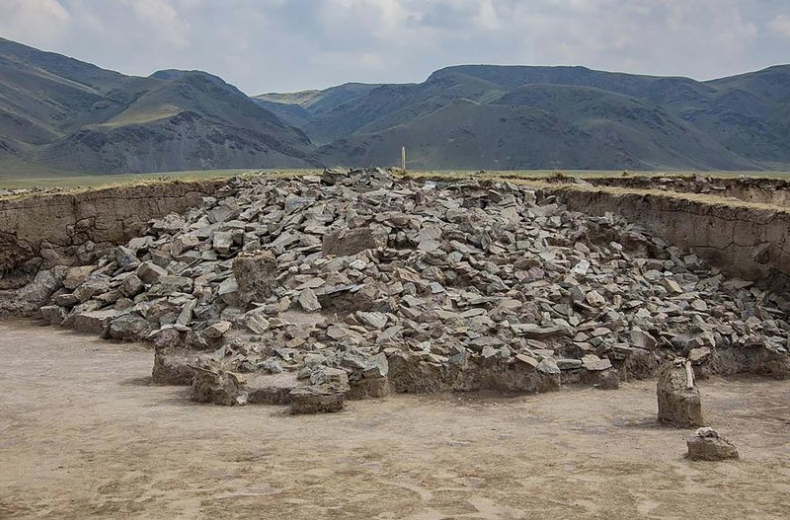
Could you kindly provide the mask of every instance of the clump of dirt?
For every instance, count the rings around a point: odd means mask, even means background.
[[[737,448],[730,441],[719,435],[716,431],[709,427],[697,429],[694,435],[687,438],[687,446],[688,450],[686,458],[695,461],[704,461],[715,462],[740,458]]]

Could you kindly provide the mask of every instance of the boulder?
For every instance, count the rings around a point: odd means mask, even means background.
[[[198,402],[209,403],[226,406],[243,405],[247,403],[246,381],[243,375],[219,367],[209,366],[205,367],[195,366],[192,387],[192,399]]]
[[[194,375],[193,365],[197,364],[197,354],[182,350],[162,348],[155,348],[154,363],[152,371],[152,383],[159,385],[165,385],[182,386],[191,385]]]
[[[333,413],[341,411],[344,407],[345,401],[345,394],[333,391],[329,389],[319,386],[309,386],[305,387],[299,387],[291,390],[289,395],[291,404],[290,413],[294,415],[306,414]]]
[[[233,242],[233,238],[231,232],[219,231],[214,233],[213,240],[213,248],[218,254],[222,256],[226,256],[230,253]]]
[[[58,294],[56,293],[52,298],[52,302],[57,306],[65,308],[70,308],[75,306],[80,303],[79,299],[72,293],[66,293]]]
[[[321,305],[314,291],[309,288],[306,288],[300,292],[297,301],[302,309],[306,312],[316,312],[321,310]]]
[[[234,306],[238,305],[238,285],[234,277],[232,276],[227,278],[221,282],[217,290],[217,295],[221,302],[227,305]]]
[[[351,373],[348,378],[350,388],[347,394],[347,398],[356,400],[382,398],[390,395],[389,375],[389,365],[386,356],[383,352],[374,356],[368,357],[346,353],[341,362],[342,366]]]
[[[70,327],[77,332],[94,334],[102,336],[106,336],[109,330],[112,321],[119,316],[122,312],[112,309],[100,310],[80,312],[70,317]]]
[[[101,295],[107,292],[110,288],[110,280],[105,276],[98,276],[95,278],[90,278],[81,284],[73,293],[80,303],[84,303],[93,298]]]
[[[7,316],[33,316],[38,313],[41,307],[47,305],[51,297],[61,286],[66,273],[66,268],[62,266],[56,266],[49,270],[39,271],[31,282],[20,289],[14,290],[0,290],[0,317]]]
[[[153,295],[170,295],[174,293],[191,293],[193,286],[193,279],[183,276],[165,275],[159,277],[150,290],[149,293]]]
[[[200,240],[195,234],[184,234],[173,239],[170,250],[171,254],[175,257],[179,257],[183,253],[198,246],[200,244]]]
[[[346,395],[347,398],[351,400],[378,399],[386,397],[391,393],[388,377],[380,377],[378,378],[365,378],[349,381],[350,388]]]
[[[303,385],[298,379],[295,372],[281,372],[283,373],[263,374],[251,374],[246,377],[247,404],[253,404],[285,405],[291,403],[291,391]]]
[[[619,373],[616,369],[611,368],[604,370],[591,370],[587,369],[585,372],[586,377],[583,378],[583,381],[589,384],[593,384],[597,388],[603,390],[611,390],[618,389],[620,380]]]
[[[134,252],[128,248],[123,246],[116,247],[115,259],[120,268],[125,272],[133,271],[139,267],[141,263]]]
[[[232,325],[229,321],[221,321],[204,328],[203,334],[209,339],[213,340],[217,340],[221,338],[231,329]]]
[[[320,366],[313,370],[309,379],[311,385],[294,388],[289,394],[291,402],[291,415],[303,414],[332,413],[341,411],[344,407],[345,397],[349,389],[348,377],[345,371],[324,366]]]
[[[386,327],[387,323],[387,317],[384,313],[380,312],[373,312],[357,311],[355,314],[359,321],[363,323],[368,326],[378,330],[382,330]]]
[[[70,291],[74,290],[85,281],[88,277],[96,268],[95,266],[91,265],[85,266],[69,267],[63,283],[64,288]]]
[[[110,338],[121,341],[143,341],[150,333],[152,328],[149,322],[143,318],[136,315],[128,314],[117,317],[111,321],[108,333]]]
[[[48,324],[57,326],[61,325],[66,317],[66,311],[62,307],[56,306],[45,306],[41,308],[41,313],[43,321]]]
[[[376,249],[386,247],[387,243],[388,235],[385,229],[371,228],[368,227],[364,228],[335,230],[324,235],[322,245],[322,249],[325,256],[351,256],[369,249]]]
[[[261,308],[248,312],[244,317],[244,325],[253,333],[258,334],[262,334],[270,328],[270,323],[265,314],[265,309]]]
[[[534,324],[511,324],[511,330],[517,335],[525,338],[542,340],[562,336],[572,336],[572,331],[568,328],[560,326],[544,327]]]
[[[338,168],[333,168],[329,169],[325,169],[322,175],[321,179],[322,183],[329,186],[333,186],[342,180],[348,177],[349,171],[344,169]]]
[[[129,298],[133,298],[144,290],[144,286],[142,281],[137,275],[133,274],[126,277],[123,282],[120,289],[121,293],[125,296]]]
[[[184,342],[183,340],[182,333],[171,325],[166,325],[161,328],[149,334],[148,338],[153,344],[156,349],[174,349],[182,347]]]
[[[154,263],[150,262],[142,262],[135,272],[141,281],[146,284],[152,284],[158,281],[160,277],[167,275],[167,271]]]

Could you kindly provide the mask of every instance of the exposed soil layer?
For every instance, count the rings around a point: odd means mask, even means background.
[[[769,178],[741,177],[722,178],[698,176],[668,176],[664,177],[650,176],[637,176],[590,178],[584,181],[597,186],[611,186],[632,189],[642,189],[665,190],[674,192],[704,194],[725,198],[733,198],[748,202],[768,204],[783,206],[790,206],[790,180]]]
[[[5,272],[7,276],[15,270],[34,272],[39,268],[89,262],[100,252],[111,246],[125,242],[137,235],[151,218],[158,218],[173,212],[180,213],[199,204],[204,196],[212,195],[228,181],[212,181],[159,183],[101,189],[75,193],[65,193],[0,200],[0,273]]]
[[[180,213],[199,204],[202,197],[215,194],[227,181],[179,182],[108,188],[84,192],[46,195],[0,200],[0,283],[0,290],[18,288],[31,281],[36,271],[54,266],[88,263],[112,246],[125,243],[140,232],[150,218],[158,218],[173,212]],[[787,273],[785,243],[775,243],[758,259],[748,258],[756,245],[761,246],[775,238],[784,241],[788,216],[775,217],[774,211],[733,207],[721,200],[717,210],[699,210],[709,205],[698,202],[681,203],[634,194],[640,201],[637,209],[631,201],[620,211],[620,196],[611,201],[598,200],[590,206],[590,212],[605,209],[645,223],[655,232],[665,232],[665,238],[674,245],[694,247],[708,259],[733,273],[752,279],[763,278],[772,268]],[[711,178],[674,176],[662,177],[634,176],[585,179],[587,183],[602,186],[708,194],[718,197],[783,206],[790,206],[790,180],[759,178]],[[590,195],[574,195],[566,200],[577,210],[586,211]],[[677,229],[677,217],[665,213],[686,213],[690,223]],[[734,240],[732,227],[737,219],[739,236]],[[649,215],[638,219],[646,208]],[[754,237],[744,243],[743,238],[748,235]],[[579,197],[578,205],[572,202]],[[688,227],[694,227],[693,235]]]
[[[691,250],[703,258],[730,274],[752,280],[759,280],[776,273],[786,276],[790,275],[790,213],[779,209],[752,207],[744,205],[730,205],[725,202],[707,202],[679,197],[640,193],[615,192],[591,188],[577,188],[572,185],[565,185],[557,188],[543,190],[543,195],[556,195],[571,209],[594,215],[617,214],[632,222],[641,225],[670,244]]]
[[[722,463],[687,462],[685,439],[693,430],[662,428],[656,424],[655,381],[631,383],[605,396],[592,389],[506,399],[447,396],[396,396],[383,401],[354,401],[342,414],[288,417],[286,407],[224,407],[193,405],[181,397],[186,389],[148,386],[151,352],[136,344],[120,345],[20,323],[0,323],[0,396],[0,517],[34,519],[132,518],[139,519],[323,518],[436,519],[682,518],[761,519],[786,518],[790,512],[790,383],[760,379],[704,381],[700,383],[707,422],[737,445],[742,460]]]

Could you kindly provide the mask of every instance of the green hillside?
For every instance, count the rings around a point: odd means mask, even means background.
[[[454,167],[460,154],[481,168],[521,167],[544,168],[558,160],[566,168],[605,168],[733,170],[786,169],[790,161],[788,98],[790,94],[790,67],[782,66],[740,76],[702,83],[686,78],[666,78],[594,71],[583,67],[518,67],[517,66],[455,66],[435,72],[424,83],[412,85],[387,85],[371,90],[369,94],[304,122],[301,126],[314,142],[326,144],[320,149],[325,162],[384,161],[386,165],[396,163],[401,144],[409,146],[416,167],[440,168]],[[558,128],[572,129],[578,141],[564,157],[556,157],[564,148],[567,129],[558,134],[537,124],[513,125],[507,114],[492,120],[492,114],[523,113],[527,108],[553,116]],[[459,132],[463,134],[467,148],[458,150]],[[590,137],[598,146],[588,149]]]
[[[324,90],[314,90],[283,94],[274,93],[264,94],[253,97],[254,101],[264,108],[271,111],[287,123],[301,128],[313,119],[332,110],[336,107],[359,100],[381,85],[352,83],[342,85]]]
[[[0,39],[0,175],[18,175],[29,171],[107,173],[229,168],[307,167],[318,165],[310,141],[303,132],[286,124],[235,88],[216,77],[199,71],[164,71],[147,78],[129,77],[69,58]]]
[[[790,164],[790,65],[704,82],[686,78],[648,76],[597,71],[581,67],[552,67],[465,65],[438,70],[420,84],[345,84],[323,90],[263,94],[251,98],[220,78],[201,71],[163,70],[146,77],[130,77],[70,58],[0,39],[0,176],[95,174],[241,168],[305,168],[339,164],[351,166],[387,166],[399,163],[401,146],[407,146],[410,167],[429,169],[544,169],[559,165],[563,169],[708,170],[787,170]]]

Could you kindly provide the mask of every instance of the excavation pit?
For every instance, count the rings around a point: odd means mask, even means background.
[[[151,219],[132,237],[120,235],[118,244],[94,249],[88,265],[47,269],[48,281],[1,293],[9,302],[33,291],[44,306],[47,320],[76,330],[127,341],[150,341],[155,345],[154,382],[164,384],[195,384],[197,401],[241,405],[287,400],[251,398],[245,382],[284,374],[298,382],[293,390],[321,411],[338,411],[344,399],[381,398],[393,393],[498,392],[509,394],[544,392],[578,385],[610,390],[633,379],[653,376],[663,364],[687,358],[699,377],[747,372],[782,379],[790,374],[786,294],[763,283],[767,276],[783,276],[787,212],[740,206],[706,205],[690,198],[645,196],[572,186],[539,187],[473,178],[441,183],[404,179],[376,169],[313,177],[233,179],[190,208]],[[348,382],[328,389],[318,379],[328,370],[342,373]]]

